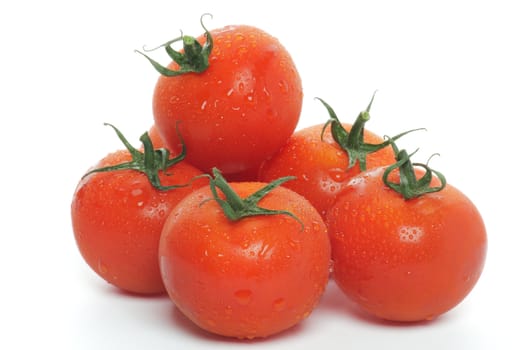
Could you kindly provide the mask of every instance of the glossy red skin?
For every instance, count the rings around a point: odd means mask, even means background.
[[[338,199],[326,217],[332,245],[332,255],[334,262],[334,279],[347,296],[369,313],[384,319],[396,321],[417,321],[433,319],[451,309],[461,302],[472,289],[482,273],[487,249],[487,239],[484,223],[476,207],[466,196],[453,186],[448,185],[441,191],[405,201],[403,197],[382,183],[383,167],[363,173],[352,180],[352,184]]]
[[[303,96],[301,79],[290,55],[277,39],[257,28],[240,25],[210,31],[215,44],[210,57],[210,67],[200,74],[191,73],[173,77],[160,76],[154,91],[153,102],[153,110],[154,118],[160,134],[170,149],[178,149],[179,141],[175,127],[177,121],[181,121],[179,128],[188,149],[187,161],[204,171],[209,172],[213,166],[219,168],[224,175],[241,172],[254,167],[278,150],[293,132],[298,122],[301,110]],[[168,67],[175,70],[179,67],[173,61]],[[203,43],[205,39],[202,35],[198,40]]]
[[[98,275],[111,284],[128,292],[144,294],[165,293],[158,265],[158,249],[161,230],[168,213],[182,198],[196,188],[204,185],[205,179],[197,180],[190,186],[165,192],[161,192],[153,188],[144,174],[130,170],[90,174],[81,180],[76,188],[71,205],[71,215],[74,235],[81,254],[86,262]],[[199,170],[183,161],[167,170],[170,176],[159,174],[163,185],[187,184],[194,176],[201,174]],[[130,152],[122,150],[109,154],[96,165],[97,168],[121,163],[130,160]]]
[[[271,209],[287,210],[298,216],[305,226],[303,232],[301,224],[286,215],[257,216],[230,223],[215,200],[204,201],[212,196],[207,186],[193,193],[182,201],[169,216],[162,233],[160,245],[160,262],[162,274],[170,297],[181,311],[198,326],[210,332],[229,337],[244,338],[266,337],[289,328],[309,316],[323,293],[329,277],[330,245],[325,224],[315,209],[302,197],[286,188],[278,187],[261,200],[260,206]],[[263,183],[232,183],[233,188],[242,198],[261,188]]]
[[[294,133],[285,145],[271,158],[263,163],[259,171],[258,180],[268,182],[283,176],[296,176],[295,180],[286,182],[283,186],[291,189],[307,198],[317,209],[323,217],[338,195],[347,185],[352,177],[361,172],[358,162],[348,171],[348,157],[346,152],[336,143],[331,134],[329,127],[325,129],[323,140],[320,139],[324,124],[320,124],[305,128]],[[371,169],[379,166],[392,164],[395,158],[391,147],[387,147],[367,156],[367,168]],[[381,137],[365,129],[363,138],[366,143],[378,144],[384,141]],[[343,124],[346,130],[350,131],[351,125]]]

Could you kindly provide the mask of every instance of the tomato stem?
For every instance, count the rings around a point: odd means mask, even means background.
[[[194,37],[182,34],[178,37],[152,49],[145,49],[143,46],[143,51],[150,52],[158,49],[164,47],[166,52],[171,59],[179,65],[179,70],[173,70],[165,67],[142,52],[135,50],[138,53],[147,58],[154,68],[162,75],[169,77],[176,76],[192,72],[196,73],[200,73],[206,70],[209,66],[209,57],[213,48],[213,42],[212,37],[206,28],[203,23],[203,17],[207,15],[212,18],[211,14],[205,14],[201,16],[200,21],[202,27],[205,31],[206,43],[202,46]],[[179,41],[183,41],[183,52],[172,49],[171,45]]]
[[[132,157],[131,161],[118,164],[94,169],[86,173],[83,178],[93,173],[126,170],[135,170],[144,173],[148,178],[153,187],[161,191],[165,191],[181,187],[187,186],[188,184],[166,186],[162,185],[159,176],[159,171],[163,171],[166,175],[166,170],[170,167],[178,163],[184,159],[186,155],[186,148],[176,125],[177,131],[182,145],[182,149],[180,154],[174,158],[170,158],[170,153],[166,148],[155,149],[147,132],[146,132],[139,138],[142,143],[144,151],[142,152],[132,146],[118,129],[111,124],[105,123],[106,126],[110,126],[114,130],[121,141],[130,153]]]
[[[405,200],[415,198],[423,195],[427,193],[431,193],[441,191],[447,184],[445,176],[441,173],[428,167],[428,163],[433,156],[438,154],[433,154],[428,160],[426,164],[420,163],[412,163],[410,159],[417,151],[417,150],[410,154],[408,154],[406,150],[399,150],[395,143],[391,139],[387,140],[390,142],[396,156],[396,163],[386,168],[383,177],[383,182],[390,188],[403,196]],[[399,183],[392,182],[388,180],[390,173],[396,169],[399,169]],[[414,166],[419,166],[425,170],[425,174],[418,180],[415,174]],[[434,174],[440,181],[440,186],[430,186]]]
[[[214,200],[219,204],[227,218],[232,221],[236,221],[246,217],[262,215],[286,215],[291,217],[301,224],[303,230],[304,226],[300,219],[291,212],[284,210],[275,210],[263,208],[258,206],[258,202],[271,191],[285,182],[296,178],[292,176],[282,177],[268,184],[244,199],[239,196],[225,179],[217,168],[213,168],[212,171],[213,176],[210,179],[210,187]],[[217,189],[221,190],[225,197],[223,200],[219,195]]]
[[[332,107],[320,98],[316,97],[325,107],[329,114],[330,118],[325,124],[321,133],[321,140],[328,125],[331,126],[331,133],[333,138],[337,143],[348,155],[348,170],[355,166],[357,160],[361,171],[365,171],[367,167],[366,160],[368,154],[373,153],[391,144],[389,140],[378,144],[364,143],[364,131],[366,122],[370,119],[370,109],[376,93],[375,91],[366,109],[360,112],[348,133],[343,126]],[[390,139],[395,140],[413,131],[422,130],[422,128],[410,130],[399,134]]]

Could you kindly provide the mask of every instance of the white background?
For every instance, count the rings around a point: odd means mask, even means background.
[[[266,0],[257,2],[205,1],[3,1],[0,7],[0,175],[1,223],[0,248],[0,349],[66,348],[71,349],[214,349],[247,347],[277,349],[333,348],[360,349],[525,349],[526,279],[525,174],[526,169],[524,120],[527,113],[526,11],[522,1],[340,1],[294,2]],[[185,320],[166,297],[144,298],[122,294],[98,278],[83,261],[74,242],[68,210],[76,183],[87,168],[121,145],[104,121],[115,124],[133,140],[152,124],[151,97],[157,74],[133,49],[159,44],[178,35],[180,29],[195,36],[202,33],[198,17],[208,11],[215,16],[206,22],[210,29],[230,24],[252,24],[279,38],[292,55],[303,79],[305,99],[299,127],[325,122],[327,114],[314,97],[320,96],[332,105],[341,119],[351,121],[366,106],[373,92],[378,90],[368,128],[382,135],[419,127],[429,130],[406,137],[403,143],[409,150],[421,147],[413,160],[424,161],[434,152],[442,154],[430,163],[445,174],[449,182],[467,194],[480,209],[488,229],[489,247],[485,271],[472,293],[461,305],[434,322],[414,325],[397,325],[378,322],[356,313],[332,283],[312,316],[292,330],[267,340],[247,343],[207,335]]]

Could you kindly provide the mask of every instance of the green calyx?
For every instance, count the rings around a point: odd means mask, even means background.
[[[364,142],[364,130],[366,122],[370,119],[370,109],[376,93],[374,93],[366,109],[360,112],[352,126],[349,132],[345,129],[331,106],[321,99],[316,97],[325,107],[329,114],[330,118],[323,127],[321,134],[321,139],[327,127],[331,126],[331,133],[333,138],[342,149],[347,153],[348,159],[348,170],[355,166],[357,160],[361,171],[365,171],[367,167],[366,160],[368,154],[378,151],[391,144],[389,140],[378,144],[372,144]],[[409,133],[420,129],[414,129],[399,134],[391,138],[391,140],[396,140]]]
[[[219,204],[227,218],[232,221],[236,221],[246,217],[265,215],[286,215],[294,219],[301,224],[303,230],[304,225],[298,217],[289,211],[283,210],[274,210],[263,208],[258,206],[258,202],[271,191],[285,182],[293,179],[296,177],[290,176],[280,178],[268,184],[246,198],[241,198],[232,188],[217,168],[213,168],[212,171],[213,176],[210,177],[210,187],[214,200]],[[218,189],[224,194],[225,199],[219,198]]]
[[[179,66],[179,70],[173,70],[165,67],[142,52],[136,50],[136,52],[146,57],[157,71],[162,75],[169,77],[176,76],[192,72],[196,73],[200,73],[206,70],[209,66],[209,57],[213,48],[213,41],[209,32],[203,24],[203,17],[206,15],[213,17],[209,14],[203,14],[200,21],[202,27],[205,31],[206,41],[203,47],[194,37],[181,34],[180,36],[161,45],[152,49],[147,49],[143,48],[143,51],[150,52],[158,49],[164,47],[166,52],[172,60],[176,62]],[[183,41],[183,52],[180,52],[172,48],[172,44],[180,41]]]
[[[112,127],[123,144],[130,153],[132,157],[131,161],[122,163],[115,165],[104,167],[94,169],[86,173],[83,177],[96,172],[106,172],[124,170],[134,170],[144,173],[154,188],[161,191],[165,191],[186,186],[189,184],[166,186],[161,184],[159,176],[159,171],[163,171],[166,175],[166,170],[184,159],[186,155],[186,149],[184,144],[181,140],[183,146],[180,154],[174,158],[170,158],[170,153],[166,148],[155,149],[147,132],[144,133],[140,138],[144,148],[144,152],[137,150],[128,142],[124,136],[116,127],[106,122],[105,125]]]
[[[428,193],[431,193],[441,191],[447,184],[445,176],[441,173],[428,167],[428,163],[433,154],[429,159],[426,164],[420,163],[412,163],[410,157],[417,152],[417,150],[410,154],[407,153],[404,149],[399,151],[393,140],[389,140],[396,155],[396,163],[386,168],[383,177],[383,182],[390,188],[402,195],[406,200],[418,197]],[[392,182],[388,180],[390,173],[396,169],[399,169],[399,183]],[[418,180],[415,174],[414,166],[419,166],[425,170],[424,175]],[[434,174],[440,181],[440,186],[430,186]]]

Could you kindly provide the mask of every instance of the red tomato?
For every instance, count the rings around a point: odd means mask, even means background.
[[[399,321],[415,321],[432,319],[446,312],[462,301],[475,285],[483,269],[487,245],[486,232],[483,221],[476,207],[462,192],[448,184],[438,192],[424,194],[416,198],[406,199],[383,182],[384,166],[360,174],[352,180],[348,188],[339,197],[327,216],[327,223],[332,245],[332,255],[334,262],[334,279],[347,296],[368,312],[384,319]],[[398,172],[393,172],[387,177],[392,183],[400,182]],[[414,168],[416,179],[422,178],[423,171]],[[432,175],[431,186],[439,186],[438,178]]]
[[[321,135],[324,125],[320,124],[303,129],[294,133],[281,150],[262,165],[258,177],[260,181],[266,182],[272,179],[285,176],[295,176],[296,179],[285,183],[284,186],[291,189],[307,198],[315,207],[323,217],[338,195],[347,185],[351,178],[361,172],[358,162],[348,171],[348,156],[334,140],[329,129],[325,130],[321,141]],[[367,155],[367,167],[372,168],[393,163],[394,157],[393,151],[388,147]],[[371,143],[382,143],[384,139],[365,129],[364,134],[365,141]],[[352,127],[348,124],[343,125],[348,130]]]
[[[158,262],[158,253],[159,239],[164,222],[171,209],[186,195],[196,188],[204,185],[204,179],[196,180],[192,185],[165,191],[161,191],[154,188],[146,175],[138,171],[129,169],[116,171],[91,173],[82,179],[75,190],[71,206],[71,216],[75,238],[81,254],[88,265],[103,279],[121,289],[135,293],[161,293],[165,291],[160,274]],[[159,170],[159,177],[162,185],[166,186],[186,184],[194,177],[201,174],[198,169],[182,161],[166,169],[166,174]],[[106,156],[95,167],[99,168],[119,164],[132,160],[132,154],[127,150],[120,150]]]
[[[170,149],[178,149],[179,141],[175,128],[176,122],[180,121],[180,131],[188,149],[187,160],[202,170],[207,172],[216,166],[225,174],[238,173],[254,167],[277,151],[294,131],[299,119],[303,96],[301,80],[291,56],[276,38],[255,27],[239,25],[209,31],[214,45],[209,57],[210,66],[201,73],[190,73],[174,76],[160,76],[153,93],[153,112],[158,131]],[[173,61],[167,68],[175,72],[181,66]],[[206,41],[206,34],[196,39],[203,45]]]
[[[230,221],[216,201],[212,200],[211,188],[205,187],[194,192],[180,202],[168,217],[162,233],[160,244],[160,264],[163,278],[169,295],[181,312],[203,329],[220,335],[241,338],[266,337],[291,327],[307,317],[318,302],[328,281],[330,257],[330,246],[325,224],[316,210],[307,200],[292,191],[279,186],[258,202],[261,207],[276,210],[285,210],[295,215],[303,224],[286,215],[263,215],[248,217],[235,221]],[[264,183],[231,183],[234,192],[244,198],[263,187]]]

